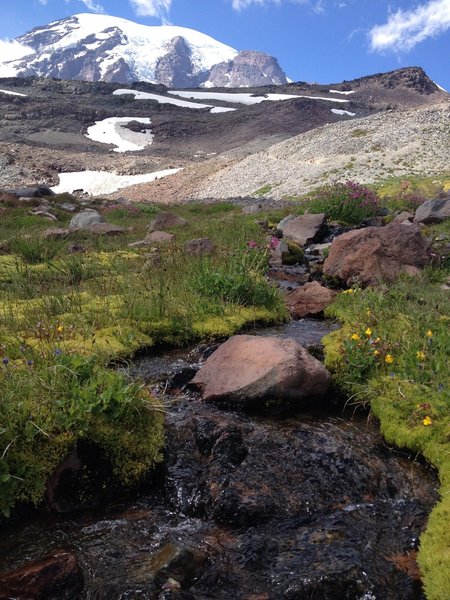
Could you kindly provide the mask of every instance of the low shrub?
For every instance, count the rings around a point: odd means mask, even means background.
[[[344,182],[340,182],[320,187],[309,195],[307,200],[307,204],[309,212],[320,213],[325,213],[328,218],[352,225],[361,223],[363,220],[375,215],[379,206],[379,200],[377,194],[371,190],[355,182],[349,181]]]

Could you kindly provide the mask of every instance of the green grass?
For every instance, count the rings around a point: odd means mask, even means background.
[[[357,405],[370,405],[373,413],[380,421],[381,430],[388,443],[422,453],[439,471],[441,501],[431,513],[428,526],[421,538],[419,558],[427,600],[446,600],[450,586],[450,374],[449,366],[450,346],[450,293],[441,285],[449,276],[448,262],[442,267],[425,270],[423,274],[415,278],[402,278],[396,283],[385,287],[357,289],[339,294],[336,301],[325,311],[328,316],[338,318],[343,327],[325,338],[326,365],[332,370],[335,378],[351,397],[350,403]],[[430,237],[450,236],[450,223],[429,229]]]
[[[138,350],[160,344],[182,345],[203,339],[223,338],[253,324],[280,322],[287,317],[282,299],[264,277],[268,259],[264,233],[251,216],[242,215],[240,208],[224,203],[211,205],[190,204],[173,209],[188,220],[186,227],[175,229],[175,241],[158,249],[156,261],[152,248],[128,249],[127,242],[143,239],[157,208],[145,205],[136,211],[117,207],[105,212],[107,220],[130,228],[125,236],[104,239],[79,231],[62,244],[42,239],[41,232],[48,224],[26,214],[27,207],[8,207],[5,217],[0,223],[0,236],[9,252],[0,256],[0,425],[0,509],[6,516],[18,502],[41,502],[48,476],[79,439],[94,442],[111,462],[118,479],[127,485],[135,484],[158,460],[163,438],[162,411],[140,386],[105,368],[111,360],[131,355]],[[216,251],[209,257],[189,257],[184,252],[184,241],[201,237],[211,237]],[[81,251],[67,252],[67,246],[74,242]],[[72,215],[63,215],[60,225],[66,225]],[[258,245],[254,248],[246,245],[251,239]]]
[[[375,190],[381,199],[384,205],[393,210],[415,210],[420,203],[424,201],[436,197],[441,191],[450,191],[450,173],[437,176],[399,176],[376,183],[370,186]]]

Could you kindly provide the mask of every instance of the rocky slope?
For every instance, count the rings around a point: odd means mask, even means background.
[[[249,86],[287,83],[287,78],[275,59],[261,52],[240,52],[195,30],[174,26],[145,26],[121,18],[95,14],[79,14],[34,29],[16,39],[25,47],[23,57],[13,61],[0,61],[0,75],[55,77],[68,80],[105,81],[127,83],[134,81],[146,81],[174,87],[222,86],[227,87]]]
[[[393,174],[433,171],[442,167],[447,146],[445,107],[449,95],[438,88],[420,68],[409,68],[338,84],[314,85],[302,83],[249,88],[245,90],[222,88],[173,93],[164,86],[141,82],[126,86],[115,83],[54,80],[42,78],[7,78],[0,80],[0,188],[37,184],[57,185],[60,172],[92,170],[130,175],[143,174],[175,167],[184,167],[181,173],[126,192],[139,200],[178,201],[197,196],[239,195],[265,188],[267,193],[279,197],[298,193],[329,178],[357,177],[364,181]],[[103,124],[110,119],[125,120],[124,136],[150,129],[152,140],[139,151],[118,152]],[[275,145],[300,134],[304,136],[281,148]],[[96,123],[102,135],[92,137],[88,132]],[[257,157],[239,166],[233,166],[246,157]]]
[[[392,112],[385,112],[355,120],[322,126],[284,141],[213,174],[201,187],[198,197],[219,197],[239,195],[250,195],[262,188],[261,195],[279,198],[305,193],[315,186],[345,178],[368,183],[394,176],[405,176],[417,174],[432,175],[449,170],[450,140],[450,105],[448,101],[438,105]]]

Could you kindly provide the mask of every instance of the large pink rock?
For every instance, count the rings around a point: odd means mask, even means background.
[[[192,381],[201,391],[204,400],[237,408],[241,408],[264,405],[265,401],[300,401],[313,397],[321,397],[327,392],[330,381],[330,375],[323,365],[298,343],[291,339],[242,335],[238,335],[230,338],[211,355]]]
[[[402,273],[413,275],[430,262],[428,247],[417,226],[392,223],[384,227],[370,227],[348,232],[336,238],[331,245],[329,255],[325,261],[323,271],[326,276],[340,280],[349,285],[355,282],[365,285],[371,285],[383,281],[392,282]]]
[[[319,315],[335,299],[336,292],[326,288],[316,281],[311,281],[287,294],[285,299],[287,307],[291,315],[295,318],[302,318],[311,315]]]

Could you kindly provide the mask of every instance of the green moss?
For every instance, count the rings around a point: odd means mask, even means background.
[[[450,586],[450,439],[450,375],[448,369],[450,350],[448,292],[441,287],[442,277],[448,277],[448,273],[431,269],[416,278],[402,278],[389,286],[341,293],[326,312],[340,320],[343,328],[325,337],[325,362],[339,385],[347,391],[353,404],[370,404],[372,412],[379,420],[382,434],[389,443],[421,453],[439,470],[441,500],[431,513],[427,529],[422,536],[418,560],[422,571],[425,590],[428,600],[446,600]],[[442,230],[442,226],[430,228],[429,234],[431,238]]]

